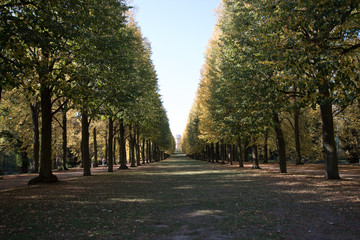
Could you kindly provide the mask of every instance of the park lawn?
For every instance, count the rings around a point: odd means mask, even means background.
[[[215,164],[187,159],[182,154],[168,160],[127,170],[87,177],[74,178],[57,184],[34,186],[0,192],[0,239],[218,239],[358,239],[360,235],[360,182],[356,180],[327,181],[322,178],[299,174],[279,174],[272,171],[234,168],[227,165]]]

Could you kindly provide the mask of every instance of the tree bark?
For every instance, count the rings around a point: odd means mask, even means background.
[[[21,171],[23,173],[28,173],[29,171],[29,160],[28,155],[26,149],[26,147],[21,147],[20,150],[21,160],[22,160]],[[22,146],[23,142],[21,140],[21,146]]]
[[[81,112],[82,133],[81,148],[82,163],[84,170],[84,176],[91,176],[91,172],[90,167],[91,167],[90,163],[91,163],[90,159],[89,142],[89,127],[88,114],[87,109],[83,108]]]
[[[263,154],[263,163],[268,163],[268,132],[266,132],[264,136]]]
[[[146,155],[148,155],[147,159],[147,163],[151,163],[152,161],[152,152],[151,148],[152,148],[151,144],[151,140],[148,140],[148,144],[147,151],[148,154]]]
[[[324,102],[320,104],[320,108],[322,121],[322,135],[323,151],[323,155],[326,166],[326,170],[325,175],[326,179],[340,179],[338,167],[338,158],[336,148],[334,129],[332,110],[332,104],[324,101]],[[326,88],[320,89],[320,93],[327,97],[329,96],[329,90]]]
[[[207,143],[206,145],[205,148],[205,160],[209,162],[211,161],[210,152],[210,147]]]
[[[68,109],[67,108],[67,104],[65,104],[62,110],[62,146],[62,158],[63,168],[64,170],[68,170],[66,163],[67,161],[67,113]]]
[[[152,159],[151,152],[151,140],[149,139],[147,140],[146,141],[146,162],[147,164],[151,163],[151,157]]]
[[[114,136],[113,139],[113,165],[116,165],[116,145],[117,141],[116,140],[116,136]],[[114,129],[114,132],[116,132],[116,129]]]
[[[296,108],[294,112],[294,129],[295,141],[296,153],[297,157],[296,160],[296,165],[300,165],[303,164],[302,159],[301,150],[300,135],[299,122],[299,118],[300,110]]]
[[[156,150],[157,156],[156,154],[157,158],[156,157],[158,163],[160,160],[160,149],[158,145],[156,148]]]
[[[53,183],[58,182],[58,178],[52,173],[51,161],[52,153],[52,114],[51,89],[43,84],[42,84],[40,88],[41,106],[42,113],[41,144],[40,165],[40,169],[39,176],[29,181],[29,185],[37,184],[41,182],[48,183]]]
[[[140,166],[141,164],[140,147],[140,131],[139,126],[136,126],[135,130],[136,134],[135,137],[136,141],[135,139],[136,144],[135,142],[136,154],[136,158],[137,166]]]
[[[39,119],[40,105],[38,101],[36,101],[35,104],[30,104],[30,107],[32,116],[33,136],[33,152],[34,170],[35,172],[39,172],[39,168],[40,148],[40,140],[39,123]]]
[[[232,150],[233,160],[234,162],[238,161],[237,148],[237,147],[234,143],[232,146]]]
[[[216,145],[215,150],[216,148],[215,153],[215,162],[218,163],[220,159],[220,155],[219,142],[217,142]]]
[[[94,149],[94,160],[93,165],[94,167],[98,167],[98,151],[97,147],[98,149],[97,142],[97,136],[96,127],[94,127],[93,132]]]
[[[244,147],[244,160],[245,162],[249,161],[249,141],[250,140],[246,139]]]
[[[277,141],[277,146],[279,154],[279,159],[280,171],[281,173],[285,173],[287,172],[286,161],[286,154],[285,141],[283,135],[283,133],[281,127],[281,123],[279,119],[279,116],[277,112],[273,111],[272,117],[275,124],[275,127],[274,125]]]
[[[108,140],[108,172],[113,172],[113,132],[113,119],[110,117],[109,116],[108,123],[108,129],[109,133]]]
[[[157,148],[156,144],[153,143],[152,146],[152,155],[154,162],[157,162]]]
[[[243,162],[244,158],[243,157],[243,153],[242,148],[241,139],[238,139],[238,143],[239,155],[239,167],[242,167],[240,168],[244,167]]]
[[[104,156],[106,157],[104,157],[107,162],[108,156],[108,141],[107,136],[108,134],[106,130],[105,132],[105,137],[104,135],[105,140],[104,138],[105,142],[105,153]]]
[[[132,129],[132,127],[133,126],[129,125],[129,139],[130,155],[130,167],[136,167],[135,155],[134,144],[134,137]]]
[[[126,147],[125,134],[125,130],[124,123],[123,119],[120,119],[120,123],[119,138],[119,148],[120,154],[119,152],[120,158],[120,165],[119,169],[128,169],[127,165],[126,156]]]
[[[157,145],[155,144],[153,144],[153,157],[155,162],[159,162],[160,161],[159,154],[159,150]]]
[[[228,162],[231,166],[233,163],[233,155],[232,146],[231,144],[227,144],[227,154]]]
[[[143,136],[142,147],[142,153],[141,151],[142,159],[142,163],[145,164],[146,163],[145,156],[146,141],[144,137]]]
[[[226,156],[226,145],[223,143],[221,143],[221,163],[224,164],[225,164]]]
[[[252,169],[262,169],[259,166],[258,148],[256,144],[253,144],[251,147],[252,153],[251,151],[252,155],[253,163]]]
[[[211,143],[210,149],[211,153],[210,155],[211,159],[211,163],[212,161],[214,164],[215,160],[215,148],[214,143]]]

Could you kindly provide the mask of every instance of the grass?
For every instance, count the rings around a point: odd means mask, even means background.
[[[191,160],[179,155],[174,158],[162,162],[117,172],[73,179],[53,185],[42,185],[0,192],[0,239],[87,239],[357,239],[360,234],[360,181],[327,181],[321,178],[297,174],[279,174],[264,170],[241,169],[228,166]]]

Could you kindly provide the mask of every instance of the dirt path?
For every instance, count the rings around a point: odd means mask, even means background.
[[[289,174],[300,174],[320,178],[324,176],[324,164],[307,164],[303,165],[287,164],[287,170]],[[0,191],[2,190],[26,187],[29,180],[37,176],[37,174],[23,174],[19,175],[12,175],[4,176],[0,181]],[[339,165],[339,169],[340,175],[343,180],[360,180],[360,164],[352,164],[350,165]],[[63,181],[70,178],[83,176],[83,168],[74,168],[67,171],[53,171],[60,181]],[[278,164],[269,163],[267,164],[260,164],[261,168],[266,171],[279,172],[279,168]],[[99,167],[91,169],[92,174],[97,174],[102,173],[107,171],[107,168]],[[252,164],[250,163],[245,163],[244,166],[246,168],[251,168]],[[115,172],[120,165],[114,165]],[[236,163],[230,167],[238,168]]]
[[[28,181],[39,175],[35,173],[32,174],[28,173],[30,174],[9,175],[3,176],[0,180],[0,191],[3,190],[7,190],[11,189],[27,187]],[[60,181],[63,181],[71,178],[84,176],[83,175],[83,169],[81,168],[73,168],[66,171],[54,171],[53,173],[57,176]],[[91,173],[96,175],[97,174],[102,173],[107,171],[107,168],[101,167],[96,167],[98,168],[93,168],[91,169]],[[114,165],[114,169],[118,169],[119,165]]]
[[[360,184],[358,180],[327,181],[322,177],[291,173],[279,174],[271,170],[252,170],[248,168],[241,169],[234,166],[216,164],[188,159],[180,154],[168,160],[123,171],[98,174],[94,176],[69,179],[58,184],[35,186],[0,192],[0,239],[152,239],[156,240],[219,239],[330,239],[357,240],[360,235]]]

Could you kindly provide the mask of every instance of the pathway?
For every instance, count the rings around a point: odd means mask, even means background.
[[[359,197],[360,185],[358,180],[327,181],[320,177],[297,174],[280,174],[273,171],[261,170],[241,169],[234,166],[216,164],[188,159],[181,155],[177,155],[168,160],[112,173],[97,174],[93,177],[82,177],[66,180],[59,184],[35,186],[0,192],[0,238],[5,239],[144,239],[169,240],[210,239],[327,239],[332,240],[339,239],[356,240],[360,235],[360,201]]]
[[[27,186],[28,181],[37,176],[37,174],[20,174],[18,175],[11,175],[3,176],[0,180],[0,191],[2,190],[18,188]],[[324,176],[324,164],[307,164],[298,166],[293,164],[287,164],[287,170],[289,174],[293,173],[297,174],[301,174],[309,176],[319,177],[319,178]],[[360,180],[360,164],[350,164],[346,165],[339,165],[340,176],[344,180]],[[83,168],[72,168],[67,171],[54,171],[54,173],[58,178],[61,181],[65,180],[70,178],[83,176]],[[264,170],[268,170],[274,172],[278,172],[279,168],[278,164],[261,164],[260,162],[260,167]],[[92,174],[97,174],[107,172],[107,168],[100,167],[90,169]],[[245,163],[244,166],[246,169],[251,168],[252,164],[250,163]],[[114,165],[114,170],[115,172],[120,165]],[[237,168],[237,162],[230,167]]]

